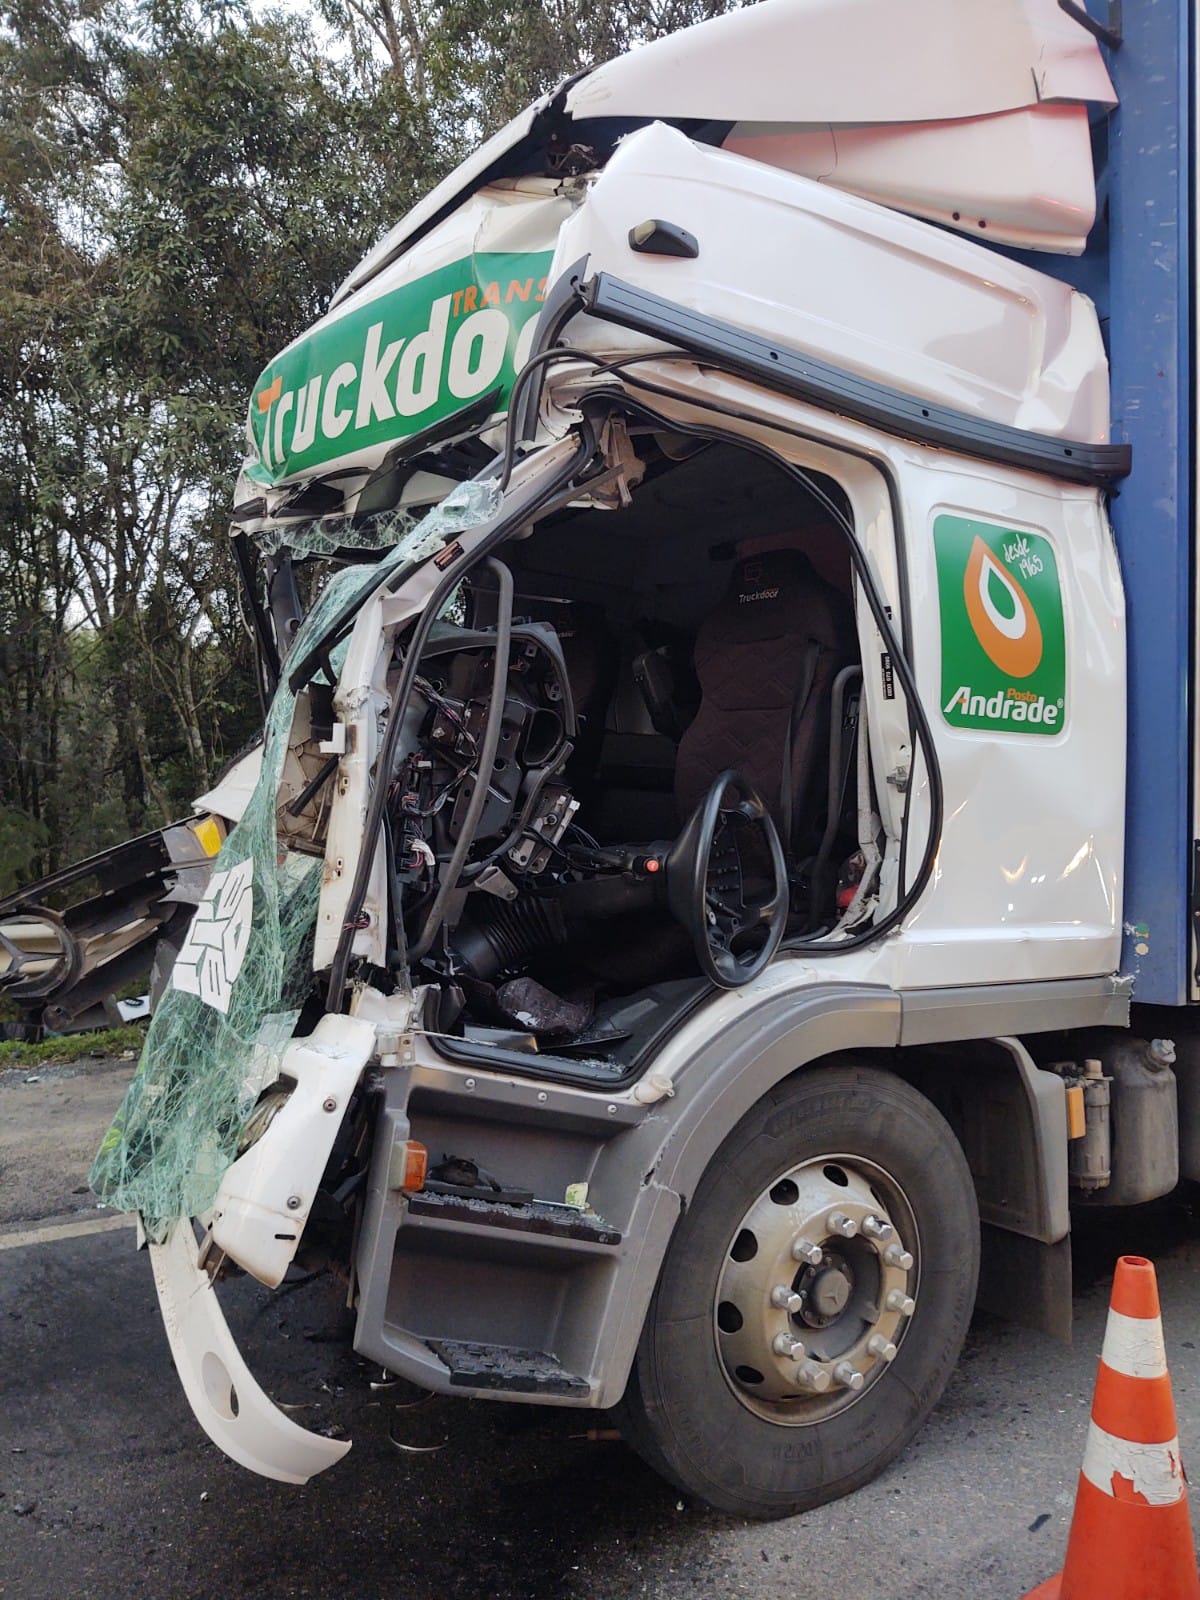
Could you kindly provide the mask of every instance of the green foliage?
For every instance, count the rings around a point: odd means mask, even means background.
[[[245,7],[139,4],[124,0],[30,0],[9,9],[0,41],[0,344],[0,445],[7,465],[0,500],[0,805],[33,819],[18,871],[44,869],[178,814],[252,731],[259,714],[226,525],[249,385],[272,352],[317,315],[365,245],[430,179],[423,158],[402,168],[392,152],[421,145],[420,117],[391,86],[366,93],[348,66],[331,65],[308,21],[282,15],[255,17]]]
[[[11,0],[0,12],[0,556],[0,816],[0,882],[49,869],[181,813],[253,731],[260,714],[226,526],[251,383],[273,354],[321,313],[337,285],[375,239],[479,140],[540,92],[626,46],[725,8],[722,0],[519,0],[499,10],[475,0],[311,0],[315,10],[266,10],[248,0]]]
[[[88,1057],[120,1057],[140,1054],[145,1036],[145,1024],[126,1024],[115,1028],[80,1034],[57,1036],[34,1043],[18,1041],[0,1041],[0,1070],[17,1069],[76,1062]]]
[[[0,807],[0,897],[19,887],[29,875],[39,852],[48,842],[45,826],[37,819],[13,807]]]

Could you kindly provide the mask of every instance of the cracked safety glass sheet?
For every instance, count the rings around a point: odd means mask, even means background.
[[[214,863],[209,889],[191,925],[169,987],[154,1014],[137,1071],[92,1167],[91,1183],[100,1199],[119,1210],[140,1211],[149,1236],[161,1241],[171,1220],[205,1211],[237,1151],[243,1126],[262,1088],[273,1081],[312,980],[312,952],[322,860],[280,849],[276,823],[277,792],[290,739],[297,696],[284,678],[267,717],[261,773],[251,802]],[[377,565],[345,569],[332,577],[309,611],[292,646],[293,660],[322,643],[335,621],[353,613],[373,589],[440,550],[452,536],[488,519],[501,499],[494,480],[461,484]]]

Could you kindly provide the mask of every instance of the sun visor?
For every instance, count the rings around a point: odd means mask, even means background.
[[[1051,0],[763,0],[641,46],[595,69],[569,88],[564,107],[572,119],[641,117],[834,125],[927,122],[977,118],[1049,101],[1116,105],[1116,98],[1096,40]]]
[[[1095,219],[1096,197],[1087,109],[1083,106],[1055,103],[961,121],[798,130],[776,124],[738,123],[722,143],[726,150],[973,235],[984,242],[1061,254],[1081,254]]]
[[[1114,105],[1114,92],[1096,40],[1049,0],[796,0],[765,0],[655,42],[599,68],[568,90],[565,109],[577,120],[652,115],[671,121],[700,117],[733,123],[723,148],[999,244],[1065,254],[1081,254],[1095,219],[1096,199],[1087,104]]]

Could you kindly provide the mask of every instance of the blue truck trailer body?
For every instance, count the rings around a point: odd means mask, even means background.
[[[1133,470],[1111,500],[1111,518],[1119,549],[1128,605],[1128,799],[1122,971],[1133,978],[1137,1002],[1180,1006],[1196,998],[1191,911],[1195,889],[1193,767],[1195,404],[1193,360],[1195,73],[1194,14],[1187,0],[1136,1],[1123,7],[1121,44],[1107,54],[1120,105],[1095,125],[1098,178],[1104,209],[1084,257],[1074,262],[1030,257],[1041,270],[1065,277],[1093,298],[1103,318],[1111,356],[1112,440],[1133,446]]]

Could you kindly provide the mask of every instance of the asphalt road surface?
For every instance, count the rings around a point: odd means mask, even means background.
[[[405,1384],[373,1389],[382,1374],[354,1357],[336,1286],[322,1278],[279,1296],[241,1279],[221,1295],[235,1333],[265,1387],[308,1426],[342,1428],[355,1444],[345,1462],[303,1489],[262,1481],[227,1461],[200,1433],[179,1388],[158,1319],[148,1265],[128,1228],[99,1215],[84,1188],[87,1161],[130,1068],[126,1065],[0,1074],[0,1595],[6,1600],[262,1600],[723,1600],[729,1596],[826,1600],[1016,1600],[1061,1566],[1115,1254],[1136,1249],[1157,1260],[1185,1463],[1200,1460],[1200,1224],[1185,1202],[1109,1224],[1076,1244],[1076,1339],[1072,1349],[998,1321],[977,1318],[963,1361],[942,1403],[915,1443],[877,1482],[852,1497],[799,1518],[762,1526],[720,1516],[680,1499],[617,1441],[589,1436],[608,1422],[597,1414],[436,1399],[425,1403]],[[440,1447],[419,1455],[397,1445]]]

